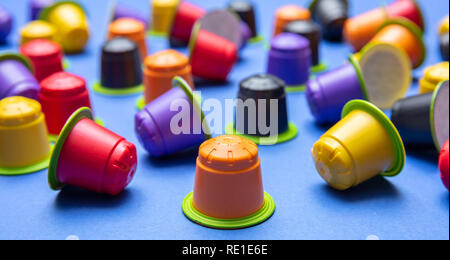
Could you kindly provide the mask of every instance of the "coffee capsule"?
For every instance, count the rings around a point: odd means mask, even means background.
[[[51,152],[51,148],[47,138],[47,130],[45,125],[44,116],[41,110],[41,106],[37,101],[23,97],[10,97],[0,100],[0,175],[18,175],[31,173],[39,171],[48,167]]]
[[[134,94],[143,92],[142,76],[141,61],[138,47],[136,43],[125,37],[115,37],[105,43],[102,48],[101,63],[101,78],[100,82],[95,83],[93,87],[94,91],[103,94],[117,96]]]
[[[246,23],[241,21],[240,25],[240,29],[242,36],[242,44],[240,49],[243,49],[251,40],[251,32],[250,28]]]
[[[241,23],[238,17],[234,14],[228,11],[224,10],[215,10],[207,13],[201,18],[198,21],[201,30],[205,30],[218,36],[222,37],[235,44],[239,50],[243,44],[242,40],[243,40],[241,28]]]
[[[67,120],[75,111],[82,107],[91,107],[91,104],[89,95],[85,80],[82,78],[73,74],[65,72],[58,72],[45,79],[41,83],[41,89],[39,93],[39,99],[42,106],[43,113],[45,114],[48,131],[52,140],[55,140],[58,135],[59,135]]]
[[[305,90],[305,85],[310,76],[310,71],[312,64],[312,56],[309,42],[305,37],[290,33],[281,33],[273,38],[271,42],[271,48],[269,53],[267,69],[267,73],[277,76],[285,82],[287,86],[286,90],[289,92],[296,92]]]
[[[406,145],[410,145],[424,147],[435,147],[439,151],[449,138],[449,82],[445,81],[440,84],[433,93],[424,94],[403,99],[398,101],[393,108],[391,118],[400,133]]]
[[[170,32],[170,43],[171,47],[183,46],[187,46],[191,38],[191,34],[193,30],[195,23],[207,12],[202,8],[186,1],[181,1],[178,5],[173,21]]]
[[[343,32],[344,25],[347,20],[349,16],[349,5],[348,0],[313,0],[311,3],[309,8],[313,19],[321,26],[324,38],[330,41],[341,41]]]
[[[11,31],[13,22],[13,18],[9,12],[2,7],[0,5],[0,43],[5,43],[7,38],[9,35]]]
[[[299,6],[295,5],[285,5],[276,10],[275,16],[274,37],[283,32],[284,29],[287,24],[294,21],[299,20],[309,20],[311,17],[310,11]]]
[[[48,178],[49,186],[54,190],[58,190],[62,189],[67,185],[73,186],[99,193],[105,193],[114,196],[122,192],[129,184],[132,180],[136,171],[137,165],[137,158],[136,147],[122,137],[106,129],[94,122],[92,112],[87,108],[81,108],[73,113],[65,125],[55,145],[54,151],[52,155],[48,172]]]
[[[429,67],[425,70],[424,76],[419,82],[419,90],[420,94],[423,94],[433,92],[436,88],[442,81],[449,80],[449,62],[442,62]]]
[[[22,28],[20,33],[21,35],[21,45],[23,45],[29,42],[34,40],[41,39],[52,41],[56,41],[56,28],[51,24],[45,21],[35,20],[36,21],[32,21],[26,25]]]
[[[0,100],[6,97],[17,96],[21,96],[37,100],[40,87],[39,83],[33,75],[33,69],[30,61],[25,57],[21,55],[5,53],[0,55]]]
[[[426,48],[422,38],[423,37],[422,30],[413,23],[406,19],[402,18],[398,18],[394,20],[389,20],[384,23],[379,29],[377,33],[374,37],[370,42],[373,43],[382,43],[391,44],[405,51],[408,55],[411,61],[412,67],[416,68],[420,67],[423,63],[425,59],[426,55]],[[410,1],[408,0],[402,0],[405,1]]]
[[[202,26],[198,22],[193,30],[193,33],[189,44],[190,56],[190,61],[192,68],[192,75],[206,80],[213,81],[222,82],[226,81],[228,76],[238,59],[237,46],[232,42],[222,37],[208,31],[199,28]]]
[[[439,159],[439,167],[441,174],[441,178],[446,188],[449,189],[449,142],[447,139],[447,141],[442,148]]]
[[[125,37],[131,40],[137,44],[139,50],[141,61],[143,61],[147,55],[148,51],[146,40],[146,34],[145,25],[139,21],[132,18],[119,18],[113,22],[109,25],[109,29],[108,40],[110,40],[116,37]]]
[[[297,127],[292,123],[289,122],[288,117],[285,83],[280,79],[270,74],[257,74],[241,81],[238,96],[238,102],[236,106],[235,118],[235,122],[230,124],[226,128],[226,133],[241,136],[261,145],[272,145],[289,141],[296,137],[298,133]]]
[[[70,1],[60,1],[42,10],[40,14],[40,19],[48,22],[57,28],[56,40],[62,47],[65,53],[77,53],[83,51],[89,39],[89,25],[84,8],[78,3]]]
[[[312,152],[316,168],[321,177],[333,188],[339,190],[346,190],[356,186],[378,175],[390,177],[396,176],[402,171],[405,161],[405,149],[399,134],[394,126],[384,113],[374,105],[368,102],[360,100],[353,100],[344,107],[341,120],[321,137],[319,141],[314,144]]]
[[[136,114],[135,119],[135,131],[140,143],[151,156],[156,157],[168,156],[199,145],[203,142],[211,137],[208,125],[204,121],[204,115],[200,107],[200,103],[194,96],[191,89],[185,80],[179,77],[174,77],[173,84],[174,87],[150,103],[141,111]],[[174,107],[181,109],[180,111],[172,109]]]
[[[149,18],[140,13],[139,11],[120,4],[113,4],[112,21],[122,18],[132,18],[141,22],[147,27],[148,27],[149,23]]]
[[[42,10],[54,4],[55,2],[55,0],[30,0],[30,21],[38,20],[39,18],[39,16]]]
[[[326,69],[326,65],[320,61],[320,53],[321,31],[320,26],[311,20],[306,21],[295,21],[290,23],[284,28],[284,32],[296,34],[305,38],[308,39],[311,52],[312,62],[312,66],[311,70],[316,73],[322,71]]]
[[[449,61],[449,33],[447,33],[440,36],[440,47],[441,55],[443,60]]]
[[[62,49],[59,44],[48,40],[38,39],[39,40],[34,40],[27,43],[20,48],[21,54],[27,57],[31,62],[33,66],[34,70],[34,75],[36,79],[40,82],[55,73],[63,71],[63,56]]]
[[[200,146],[196,169],[194,191],[186,196],[182,206],[185,216],[193,222],[203,226],[218,229],[240,229],[258,225],[271,217],[275,210],[275,203],[271,196],[264,192],[262,177],[261,162],[256,144],[246,139],[236,136],[229,136],[225,135],[208,140]]]
[[[443,35],[444,34],[449,33],[449,28],[450,24],[449,20],[449,16],[446,16],[441,22],[439,28],[439,35]]]
[[[168,36],[170,32],[173,19],[177,10],[180,0],[152,0],[152,25],[151,32],[155,35]]]
[[[146,58],[144,64],[144,83],[145,87],[144,92],[144,97],[138,100],[138,109],[141,110],[148,104],[166,92],[172,89],[172,82],[174,77],[178,76],[185,80],[190,87],[194,89],[194,82],[188,57],[177,51],[173,50],[165,50],[154,54]]]
[[[253,4],[249,1],[245,0],[234,0],[229,3],[228,8],[229,11],[234,13],[238,15],[243,22],[248,25],[249,28],[251,33],[251,39],[255,41],[258,40],[259,35],[258,32],[256,21],[255,8]]]
[[[347,42],[352,46],[355,51],[358,51],[364,47],[370,41],[380,28],[387,20],[395,18],[406,18],[414,23],[423,31],[425,27],[423,18],[419,6],[412,0],[397,0],[387,6],[377,8],[347,20],[344,27],[344,36]]]

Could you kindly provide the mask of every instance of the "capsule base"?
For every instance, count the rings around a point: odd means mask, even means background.
[[[221,219],[210,217],[199,212],[195,207],[193,203],[193,192],[187,195],[183,202],[182,208],[184,213],[187,218],[196,223],[203,226],[211,228],[228,230],[248,228],[262,223],[269,219],[275,212],[275,203],[272,197],[267,193],[264,194],[264,198],[265,202],[263,207],[257,212],[247,217],[235,219]]]
[[[250,140],[259,145],[268,146],[287,142],[295,138],[298,134],[298,130],[297,126],[293,123],[289,123],[289,127],[288,130],[274,137],[263,137],[246,135],[238,132],[235,128],[234,123],[230,123],[230,124],[226,126],[225,130],[226,134],[231,135],[235,135],[246,138],[246,139]]]
[[[42,161],[32,165],[23,167],[15,168],[0,167],[0,175],[11,176],[23,175],[28,174],[34,173],[44,169],[48,168],[51,156],[52,155],[53,145],[51,145],[51,149],[49,154],[48,157],[43,160]]]
[[[325,71],[327,68],[327,64],[326,64],[322,62],[323,63],[321,63],[317,65],[312,67],[311,69],[311,73],[317,73]]]
[[[138,86],[129,87],[121,89],[116,89],[110,88],[103,86],[98,82],[95,82],[93,86],[93,90],[97,93],[110,96],[124,96],[138,94],[143,92],[144,88],[143,84],[137,85]]]

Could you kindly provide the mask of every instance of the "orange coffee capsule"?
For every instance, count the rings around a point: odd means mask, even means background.
[[[145,87],[144,89],[145,103],[147,104],[160,96],[172,88],[172,81],[175,76],[178,76],[186,80],[189,86],[194,86],[193,77],[191,71],[191,66],[188,57],[177,51],[173,50],[164,50],[147,57],[144,62],[145,66],[144,73],[144,83]]]
[[[147,55],[146,34],[146,27],[143,23],[138,20],[131,18],[119,18],[111,23],[109,26],[109,31],[108,40],[112,39],[112,38],[121,36],[128,38],[133,41],[138,45],[141,57],[143,61]]]
[[[370,43],[383,43],[392,45],[404,50],[411,60],[411,64],[413,68],[417,68],[421,66],[425,60],[426,52],[426,48],[423,41],[423,34],[420,28],[412,22],[406,19],[402,18],[396,18],[398,19],[388,20],[379,28],[378,32],[371,41]]]
[[[274,36],[275,36],[283,32],[286,25],[291,22],[299,20],[307,20],[311,19],[311,15],[309,10],[298,6],[296,5],[287,5],[280,8],[276,11],[275,18],[275,23]]]

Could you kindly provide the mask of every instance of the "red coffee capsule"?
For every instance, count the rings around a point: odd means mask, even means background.
[[[446,188],[449,189],[449,142],[447,139],[447,141],[442,148],[440,155],[439,162],[439,167],[441,174],[441,178]]]
[[[48,40],[42,39],[38,39],[29,42],[22,46],[20,49],[21,54],[29,58],[34,68],[34,75],[39,82],[40,82],[49,76],[57,72],[63,72],[63,62],[62,64],[63,54],[62,49],[59,44]]]
[[[74,113],[69,119],[61,132],[61,134],[56,143],[49,166],[48,179],[50,187],[54,190],[62,189],[65,185],[69,185],[85,189],[99,193],[105,193],[115,196],[122,192],[131,181],[137,168],[137,158],[135,146],[124,138],[102,127],[94,122],[91,110],[87,108],[81,108]]]
[[[178,6],[172,25],[170,36],[170,40],[171,46],[186,45],[188,44],[194,25],[197,21],[199,19],[205,14],[205,10],[202,8],[185,1],[181,1]]]
[[[86,83],[84,79],[73,74],[65,72],[58,72],[45,79],[41,83],[41,89],[39,94],[39,98],[46,121],[49,133],[52,135],[58,135],[69,117],[77,110],[82,107],[91,107],[91,105],[88,91],[86,87]]]

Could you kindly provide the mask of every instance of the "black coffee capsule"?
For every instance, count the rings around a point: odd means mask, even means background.
[[[243,21],[249,26],[251,33],[251,38],[254,38],[258,36],[257,26],[256,25],[255,12],[253,4],[251,2],[243,0],[236,0],[229,3],[228,10],[238,15],[242,21]]]
[[[391,117],[392,121],[397,128],[405,144],[414,146],[425,147],[435,147],[439,150],[449,138],[449,82],[447,81],[436,88],[435,92],[406,98],[398,101],[393,108]]]
[[[313,18],[322,28],[324,38],[330,41],[341,41],[342,39],[344,25],[349,16],[349,7],[348,0],[313,0],[310,6],[310,10]]]
[[[444,60],[449,61],[449,33],[447,33],[440,36],[440,48],[443,61]]]
[[[101,77],[100,84],[93,88],[100,93],[109,94],[114,94],[113,91],[118,91],[117,94],[130,94],[142,91],[142,68],[138,45],[137,44],[125,37],[116,37],[106,42],[102,47],[101,64]]]
[[[286,26],[284,29],[284,32],[293,33],[304,37],[308,39],[310,43],[310,46],[312,54],[312,63],[314,67],[320,64],[320,58],[319,49],[321,38],[321,29],[318,24],[311,20],[305,20],[303,21],[295,21],[288,24]]]

